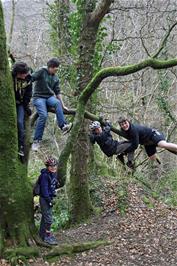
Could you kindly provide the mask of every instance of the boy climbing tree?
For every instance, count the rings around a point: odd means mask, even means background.
[[[130,148],[131,144],[132,143],[124,141],[122,142],[118,142],[117,140],[113,140],[111,133],[110,134],[111,127],[110,123],[107,122],[105,126],[105,127],[102,128],[100,122],[96,121],[94,121],[90,126],[90,132],[91,130],[90,139],[91,143],[93,144],[96,142],[100,147],[104,154],[105,154],[109,157],[114,156],[112,155],[117,155],[117,159],[119,159],[123,165],[124,163],[125,165],[124,156],[127,153],[128,148]],[[127,167],[132,168],[134,167],[133,162],[134,152],[129,152],[127,157],[128,157]]]
[[[59,64],[59,60],[56,58],[52,58],[47,62],[47,67],[43,67],[34,73],[32,75],[32,81],[35,81],[34,87],[33,98],[33,104],[35,107],[39,116],[37,122],[35,130],[34,139],[32,146],[32,151],[37,151],[40,147],[40,143],[42,139],[45,126],[48,114],[47,108],[50,107],[55,108],[58,125],[64,134],[70,131],[71,127],[72,127],[72,123],[67,124],[63,113],[63,109],[67,110],[64,104],[60,93],[59,80],[58,76],[56,74],[58,70]]]
[[[156,160],[160,163],[157,158],[156,155],[156,147],[164,148],[165,149],[175,154],[177,154],[177,145],[173,143],[168,143],[165,139],[164,135],[160,132],[155,129],[147,127],[142,125],[136,124],[131,123],[128,119],[124,117],[120,117],[118,121],[119,124],[121,129],[120,135],[130,141],[131,145],[128,149],[128,152],[133,152],[137,149],[139,144],[144,145],[146,152],[150,160]]]
[[[17,116],[18,136],[18,140],[19,150],[18,152],[20,156],[24,156],[24,148],[25,128],[25,114],[29,116],[31,115],[31,110],[29,107],[30,100],[32,95],[32,91],[31,76],[30,69],[25,62],[18,62],[14,64],[12,71],[13,84],[15,95],[16,104]]]

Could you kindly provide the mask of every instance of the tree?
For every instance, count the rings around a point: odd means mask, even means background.
[[[0,158],[0,210],[1,214],[0,219],[0,252],[2,253],[3,249],[8,245],[17,245],[26,246],[32,238],[32,234],[34,233],[33,213],[32,196],[31,189],[27,177],[27,165],[20,162],[18,157],[17,132],[16,113],[15,102],[9,65],[7,57],[6,44],[6,38],[4,26],[4,20],[1,0],[0,3],[0,58],[1,56],[0,65],[0,96],[2,101],[0,108],[1,115],[0,120],[0,151],[1,149]]]

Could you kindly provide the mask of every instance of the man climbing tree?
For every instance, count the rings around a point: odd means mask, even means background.
[[[25,114],[29,116],[30,116],[32,112],[29,106],[30,101],[32,94],[32,90],[31,75],[30,70],[26,63],[22,62],[18,62],[14,64],[12,71],[13,83],[15,95],[16,104],[17,116],[18,136],[18,152],[20,156],[24,156],[24,149],[25,129]]]
[[[43,67],[34,73],[32,75],[32,81],[35,81],[33,97],[33,105],[36,107],[39,117],[37,121],[34,137],[34,141],[32,145],[32,150],[37,152],[40,147],[40,143],[42,139],[46,121],[48,114],[47,108],[50,107],[56,108],[55,109],[58,125],[64,134],[70,131],[72,125],[71,123],[67,124],[63,113],[63,109],[67,110],[67,108],[65,107],[60,93],[59,80],[58,76],[56,74],[58,70],[59,64],[59,60],[56,58],[52,58],[47,62],[47,67]]]
[[[96,121],[94,121],[90,126],[91,133],[90,136],[90,140],[93,145],[96,142],[100,147],[103,152],[109,157],[114,156],[112,155],[117,155],[117,159],[120,160],[122,164],[125,164],[124,157],[124,155],[128,152],[126,151],[130,148],[131,144],[132,143],[124,141],[122,142],[118,142],[117,140],[113,140],[111,133],[110,134],[111,127],[110,123],[107,122],[105,126],[102,129],[100,122]],[[133,168],[133,157],[134,153],[133,152],[129,152],[131,153],[128,153],[128,160],[127,165],[128,167]]]
[[[177,145],[173,143],[170,143],[166,142],[164,135],[157,130],[142,125],[136,124],[131,123],[128,119],[124,117],[120,117],[118,121],[119,125],[120,125],[121,129],[120,135],[127,139],[131,142],[131,146],[128,149],[129,152],[133,152],[137,149],[139,144],[144,145],[147,154],[150,160],[157,160],[156,153],[156,147],[164,148],[165,149],[175,154],[177,154]]]

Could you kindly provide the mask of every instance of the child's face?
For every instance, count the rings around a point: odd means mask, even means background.
[[[51,75],[53,75],[57,73],[59,68],[57,67],[49,67],[48,70]]]
[[[53,166],[48,166],[47,168],[49,172],[56,173],[57,169],[57,165]]]
[[[127,120],[125,121],[120,123],[121,130],[122,128],[125,132],[126,131],[129,129],[130,125],[128,121]]]
[[[97,135],[98,135],[102,133],[102,128],[100,127],[98,128],[97,128],[94,130]]]

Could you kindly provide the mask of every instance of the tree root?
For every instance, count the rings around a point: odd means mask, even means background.
[[[55,247],[47,254],[45,255],[45,259],[49,260],[54,258],[57,257],[64,255],[70,255],[75,253],[82,252],[87,250],[96,248],[103,245],[108,245],[112,243],[110,241],[102,240],[96,240],[98,241],[93,241],[81,243],[76,243],[71,245],[67,244],[63,244]]]
[[[10,262],[12,266],[23,265],[28,265],[27,260],[30,258],[39,257],[40,253],[38,248],[34,247],[20,247],[16,248],[6,249],[4,253],[4,258]]]

